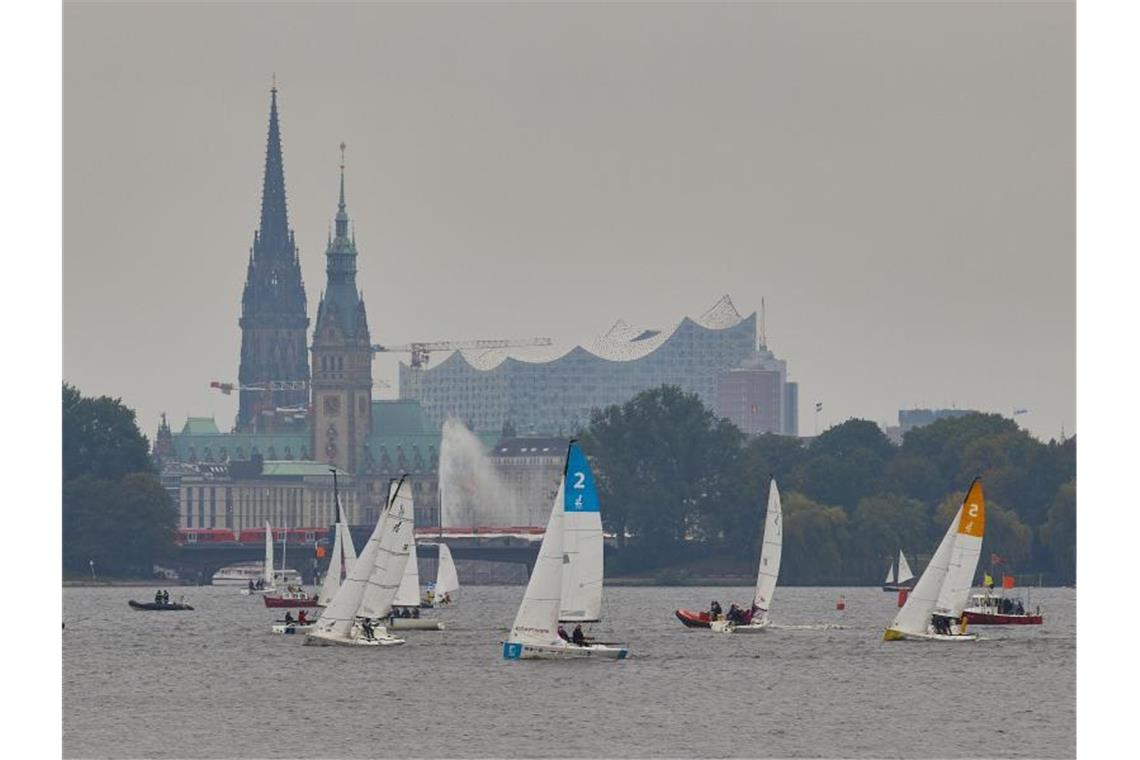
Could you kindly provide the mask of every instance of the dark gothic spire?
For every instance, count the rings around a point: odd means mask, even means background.
[[[277,89],[274,82],[271,92],[271,103],[265,163],[259,236],[263,249],[272,256],[289,246],[289,236],[280,130],[278,121],[277,98]]]
[[[349,233],[349,217],[346,210],[344,153],[346,146],[340,143],[341,154],[338,203],[334,229],[326,251],[326,263],[327,283],[318,311],[316,335],[320,334],[323,325],[332,320],[345,335],[367,339],[367,326],[362,302],[356,286],[357,254],[355,243]]]

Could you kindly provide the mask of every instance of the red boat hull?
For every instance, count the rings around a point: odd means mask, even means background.
[[[710,628],[710,618],[708,612],[693,612],[686,610],[680,609],[675,611],[676,616],[686,627],[695,628]]]
[[[1020,615],[1012,614],[982,613],[966,611],[963,613],[970,625],[1038,625],[1043,624],[1043,616],[1032,614]]]
[[[263,597],[264,603],[267,608],[314,608],[318,606],[317,601],[317,597],[291,598],[274,597],[267,595]]]

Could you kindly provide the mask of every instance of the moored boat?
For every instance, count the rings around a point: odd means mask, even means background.
[[[892,563],[881,590],[888,592],[897,592],[903,589],[912,589],[915,577],[901,549],[900,549],[897,561]]]
[[[266,608],[311,608],[319,606],[317,597],[310,595],[302,589],[292,587],[279,594],[267,594],[262,597]]]
[[[1039,625],[1044,623],[1039,607],[1035,612],[1028,612],[1021,600],[988,593],[975,594],[970,597],[970,604],[964,610],[963,614],[970,624],[977,625]]]

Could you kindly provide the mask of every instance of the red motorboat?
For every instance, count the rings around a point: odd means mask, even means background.
[[[1028,612],[1019,600],[1009,598],[1004,596],[985,593],[971,596],[970,605],[964,609],[963,614],[971,625],[1043,625],[1043,617],[1038,609],[1033,612]]]
[[[694,628],[710,628],[711,617],[708,611],[694,612],[682,609],[679,609],[674,612],[679,621],[687,627]]]
[[[302,590],[296,590],[290,589],[279,595],[267,594],[262,597],[267,608],[312,608],[318,606],[318,596],[311,596]]]

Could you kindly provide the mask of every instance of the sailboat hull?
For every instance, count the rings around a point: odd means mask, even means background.
[[[613,647],[600,644],[581,646],[571,644],[561,645],[540,645],[509,641],[503,643],[503,658],[508,660],[531,659],[553,659],[551,660],[594,658],[619,660],[627,657],[628,649],[621,647]]]
[[[387,625],[388,628],[394,630],[445,630],[445,625],[443,621],[419,618],[392,618]]]
[[[306,596],[301,597],[295,596],[267,596],[262,597],[266,608],[313,608],[319,606],[316,597]]]
[[[905,632],[897,629],[887,628],[884,634],[883,641],[938,641],[959,642],[974,641],[978,640],[978,636],[971,633],[951,635],[932,633],[928,632],[924,633],[919,633]]]
[[[885,592],[897,592],[903,589],[912,590],[914,585],[911,582],[906,584],[884,584],[881,589]]]
[[[275,588],[259,589],[252,589],[245,588],[240,590],[240,594],[245,595],[263,595],[277,592]]]
[[[406,641],[379,630],[375,632],[374,638],[370,639],[360,636],[355,636],[351,638],[342,638],[325,635],[315,630],[305,634],[304,646],[358,646],[369,647],[402,645]]]
[[[315,627],[315,623],[302,625],[281,623],[276,623],[271,627],[271,632],[275,634],[286,634],[286,635],[307,633]]]
[[[768,621],[759,622],[746,625],[738,625],[722,620],[711,623],[710,627],[713,632],[750,634],[763,632],[769,625]]]

